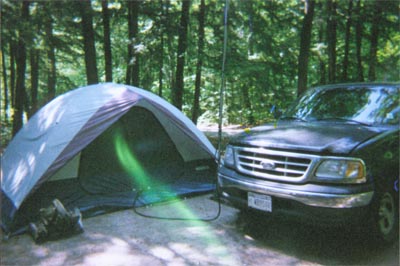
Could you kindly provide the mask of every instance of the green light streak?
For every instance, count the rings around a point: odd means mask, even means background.
[[[115,137],[115,147],[116,151],[119,161],[124,168],[126,172],[128,172],[131,178],[133,178],[136,184],[138,184],[142,188],[149,188],[150,184],[148,175],[139,162],[135,156],[130,150],[128,145],[125,140],[120,131],[117,131]]]
[[[178,201],[175,205],[177,205],[174,213],[181,215],[186,219],[195,219],[197,218],[178,198],[175,193],[171,191],[168,187],[169,186],[158,183],[150,177],[137,159],[133,152],[129,148],[128,144],[122,135],[120,130],[118,130],[115,135],[115,147],[116,151],[119,161],[125,170],[130,176],[136,184],[140,186],[140,188],[150,189],[152,187],[162,187],[163,193],[169,199]]]
[[[199,234],[203,240],[203,243],[207,249],[212,250],[216,257],[225,262],[228,262],[227,265],[238,265],[232,256],[231,256],[226,248],[212,232],[212,228],[205,222],[200,220],[198,216],[192,212],[188,206],[183,201],[179,199],[173,191],[170,190],[166,184],[162,184],[153,180],[139,162],[134,154],[129,148],[129,146],[120,130],[118,130],[115,135],[115,148],[118,159],[121,165],[134,181],[134,184],[139,185],[141,189],[149,189],[152,187],[160,187],[165,193],[168,199],[175,202],[168,208],[163,208],[157,216],[164,215],[167,217],[172,213],[175,217],[179,217],[183,219],[187,219],[190,228],[197,228]]]

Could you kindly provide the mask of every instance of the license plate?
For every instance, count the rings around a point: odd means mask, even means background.
[[[272,200],[271,196],[267,195],[254,193],[252,192],[248,192],[248,205],[249,207],[261,210],[268,212],[272,212]]]

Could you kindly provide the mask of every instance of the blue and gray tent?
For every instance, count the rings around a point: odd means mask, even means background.
[[[36,211],[56,198],[69,208],[77,207],[89,216],[112,209],[161,201],[172,195],[184,195],[211,191],[214,187],[216,167],[214,147],[189,119],[173,106],[161,98],[147,91],[130,86],[109,83],[79,88],[59,96],[40,109],[14,137],[3,154],[1,164],[1,209],[2,227],[5,232],[11,232],[24,226]],[[133,201],[139,191],[154,191],[142,195],[137,201]]]

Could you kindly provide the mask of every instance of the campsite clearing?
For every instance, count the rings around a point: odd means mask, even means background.
[[[352,238],[350,232],[342,228],[339,230],[318,228],[287,221],[262,219],[258,217],[248,218],[235,209],[223,204],[220,217],[210,222],[195,221],[163,220],[142,217],[129,209],[82,220],[85,232],[69,238],[37,245],[27,234],[14,237],[8,240],[2,240],[0,265],[49,265],[53,266],[64,265],[155,265],[267,265],[398,265],[399,261],[398,243],[392,247],[378,250],[369,242],[367,237]],[[150,207],[143,207],[136,209],[143,214],[163,217],[188,218],[212,218],[217,214],[218,205],[209,194],[180,201],[160,204]]]

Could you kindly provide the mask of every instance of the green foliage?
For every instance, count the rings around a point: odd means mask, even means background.
[[[4,113],[2,113],[1,118],[0,137],[0,154],[2,154],[3,150],[8,144],[8,143],[11,139],[12,135],[12,123]]]
[[[259,124],[273,119],[269,111],[273,105],[283,109],[297,96],[297,70],[301,29],[305,8],[305,1],[289,0],[231,0],[228,16],[228,38],[224,111],[224,123]],[[27,27],[29,33],[26,40],[28,52],[35,49],[40,51],[38,101],[40,105],[46,104],[48,69],[48,41],[43,23],[47,15],[52,20],[56,57],[57,76],[56,95],[86,84],[86,78],[80,13],[73,1],[64,0],[47,2],[33,0],[30,6],[30,22],[28,26],[20,23],[20,1],[2,0],[1,18],[2,28],[2,56],[6,59],[1,72],[2,81],[7,78],[8,94],[11,98],[11,62],[12,48],[19,37],[18,30]],[[108,8],[110,17],[113,73],[114,82],[124,83],[127,65],[133,58],[128,58],[128,45],[133,46],[140,59],[140,87],[162,95],[166,100],[171,101],[171,91],[174,87],[178,40],[178,32],[181,3],[175,0],[141,1],[139,13],[139,34],[135,40],[128,40],[127,0],[109,0]],[[200,123],[214,123],[218,122],[219,92],[221,85],[221,76],[223,37],[224,29],[223,25],[225,1],[206,0],[205,40],[200,101]],[[399,79],[398,70],[400,66],[400,43],[398,8],[398,1],[384,1],[382,9],[377,56],[376,75],[378,80],[394,81]],[[316,8],[313,22],[311,48],[308,69],[308,82],[310,86],[319,84],[325,79],[328,60],[325,28],[327,19],[325,1],[316,1]],[[361,19],[363,32],[361,47],[362,71],[366,76],[370,54],[370,39],[374,1],[361,0],[360,11],[354,0],[350,33],[348,79],[340,82],[358,81],[357,69],[355,31],[357,21]],[[190,117],[193,102],[197,53],[199,0],[192,0],[188,36],[188,49],[185,56],[185,84],[183,112]],[[101,82],[105,81],[105,64],[103,46],[103,20],[100,0],[92,0],[93,22],[99,78]],[[345,45],[344,41],[349,2],[340,0],[337,4],[337,77],[341,76]],[[30,65],[27,61],[26,78],[27,106],[30,106],[31,92]],[[10,122],[2,113],[2,136]],[[2,110],[4,105],[4,93],[2,90],[1,102]],[[160,82],[160,72],[162,80],[162,88]]]

